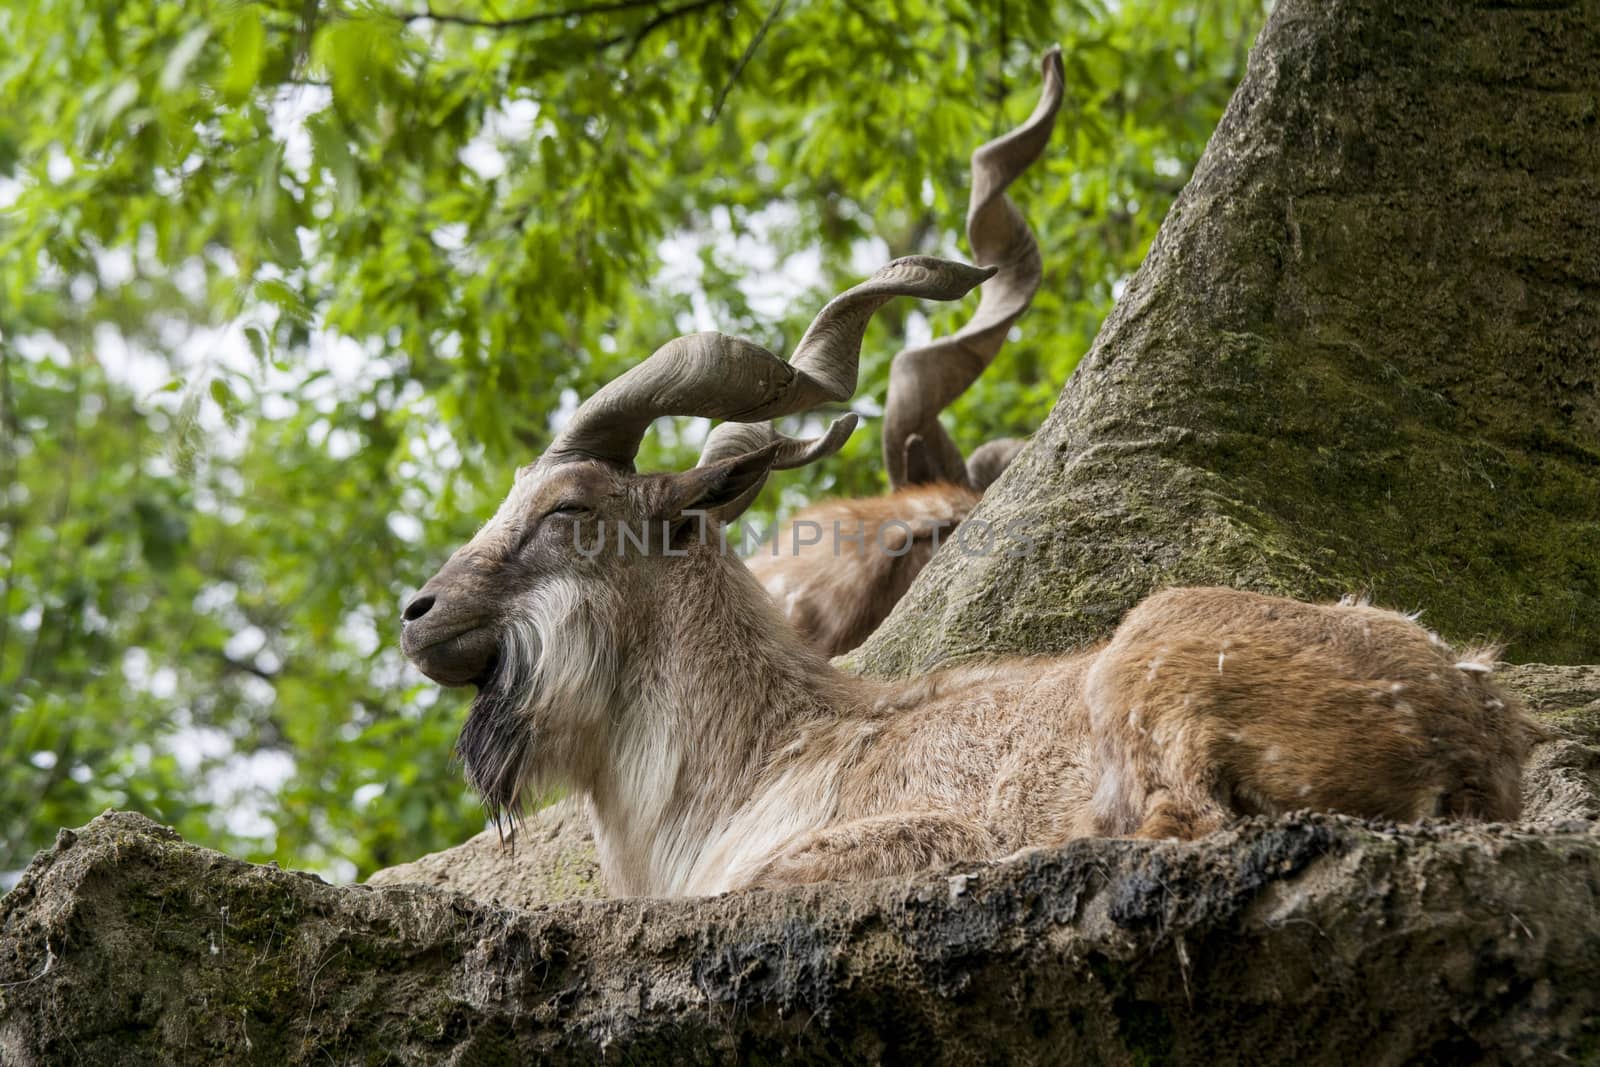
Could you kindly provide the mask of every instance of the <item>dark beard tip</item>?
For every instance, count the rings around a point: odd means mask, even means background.
[[[514,857],[516,852],[516,843],[522,819],[521,814],[515,810],[500,809],[495,811],[486,807],[486,811],[496,830],[500,849],[507,852]]]
[[[507,839],[507,822],[513,842],[522,817],[522,796],[529,740],[527,726],[511,698],[490,686],[480,689],[456,742],[455,753],[462,763],[467,781],[478,794],[489,818],[495,824],[503,845]]]

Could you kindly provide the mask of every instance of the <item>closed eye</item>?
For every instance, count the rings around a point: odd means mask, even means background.
[[[574,501],[560,503],[549,509],[537,519],[524,527],[518,540],[516,551],[521,552],[538,532],[546,519],[558,515],[575,516],[589,513],[593,510],[587,505]]]

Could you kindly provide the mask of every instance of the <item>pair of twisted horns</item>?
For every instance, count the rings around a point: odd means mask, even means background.
[[[923,256],[899,258],[828,303],[810,325],[788,363],[754,342],[714,332],[692,333],[670,342],[586,400],[540,460],[547,465],[591,458],[631,471],[644,434],[657,416],[690,415],[726,420],[708,435],[700,460],[701,467],[776,445],[770,469],[794,469],[836,452],[858,424],[854,413],[836,419],[819,438],[799,439],[780,435],[769,421],[828,403],[849,402],[856,389],[861,342],[871,315],[896,295],[954,301],[989,279],[973,320],[953,337],[897,355],[892,369],[885,436],[892,485],[905,484],[906,454],[915,451],[944,478],[966,484],[968,477],[959,451],[937,421],[938,412],[974,381],[998,351],[1010,326],[1030,302],[1041,276],[1040,256],[1033,235],[1003,191],[1043,151],[1061,101],[1063,80],[1059,48],[1044,56],[1045,88],[1035,111],[1021,127],[975,151],[968,221],[969,240],[983,267]],[[724,521],[738,517],[761,490],[760,481],[720,511]]]
[[[943,300],[959,299],[992,275],[995,271],[921,255],[892,261],[866,281],[837,296],[825,306],[805,332],[789,363],[751,341],[714,332],[695,333],[675,339],[585,400],[542,458],[545,465],[592,458],[630,471],[645,431],[662,415],[690,415],[731,420],[708,436],[701,466],[747,453],[777,442],[771,469],[791,469],[838,451],[855,427],[858,418],[853,413],[836,420],[823,435],[813,439],[786,438],[769,428],[731,425],[738,423],[761,423],[828,403],[847,402],[856,389],[861,342],[872,314],[896,295]],[[759,491],[759,484],[721,512],[726,520],[738,516]]]
[[[979,147],[972,156],[972,180],[967,220],[968,240],[976,263],[998,268],[994,278],[983,286],[980,304],[973,318],[958,333],[897,354],[892,363],[883,429],[884,462],[892,488],[938,480],[983,489],[1021,448],[1021,441],[991,441],[966,460],[938,419],[939,413],[981,375],[998,353],[1011,326],[1028,307],[1041,282],[1042,264],[1037,242],[1018,209],[1005,194],[1007,187],[1041,155],[1050,137],[1063,94],[1063,67],[1059,48],[1052,48],[1042,59],[1043,86],[1039,102],[1023,125]]]

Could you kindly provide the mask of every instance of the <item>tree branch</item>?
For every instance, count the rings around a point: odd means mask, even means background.
[[[662,0],[607,0],[599,3],[585,4],[560,10],[502,19],[484,18],[468,15],[436,11],[430,8],[417,12],[392,15],[395,19],[404,24],[426,21],[500,31],[523,29],[535,25],[595,14],[604,14],[658,7]],[[624,62],[632,59],[645,39],[657,29],[676,19],[727,1],[723,0],[692,0],[679,6],[659,10],[637,29],[601,39],[595,43],[595,51],[604,52],[620,44],[630,43]]]
[[[623,63],[628,62],[636,55],[646,37],[660,27],[682,16],[725,2],[727,0],[694,0],[676,7],[661,11],[632,34],[620,34],[604,40],[599,43],[597,50],[602,52],[626,40],[631,40],[630,46],[624,56]]]
[[[776,0],[765,19],[749,43],[728,79],[718,92],[707,123],[715,122],[719,116],[728,95],[771,27],[782,12],[788,0]]]
[[[498,30],[517,29],[548,22],[561,21],[570,18],[657,6],[661,0],[608,0],[608,2],[587,4],[557,11],[538,13],[506,19],[488,19],[453,13],[436,11],[431,8],[415,13],[397,14],[393,17],[406,24],[424,20],[448,24]]]
[[[266,670],[249,661],[237,659],[228,655],[224,650],[216,648],[205,649],[228,671],[250,674],[269,683],[275,683],[279,677],[279,672]]]

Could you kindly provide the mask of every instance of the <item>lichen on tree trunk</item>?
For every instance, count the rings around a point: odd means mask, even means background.
[[[941,554],[850,664],[871,674],[899,675],[982,653],[1055,651],[1100,639],[1142,595],[1167,584],[1221,584],[1314,599],[1368,590],[1379,604],[1426,610],[1425,621],[1452,639],[1503,639],[1513,660],[1587,663],[1600,659],[1600,10],[1593,3],[1280,3],[1252,55],[1248,75],[1147,257],[1031,445],[986,497],[975,517],[1001,528],[1026,519],[1043,546],[1027,556]]]

